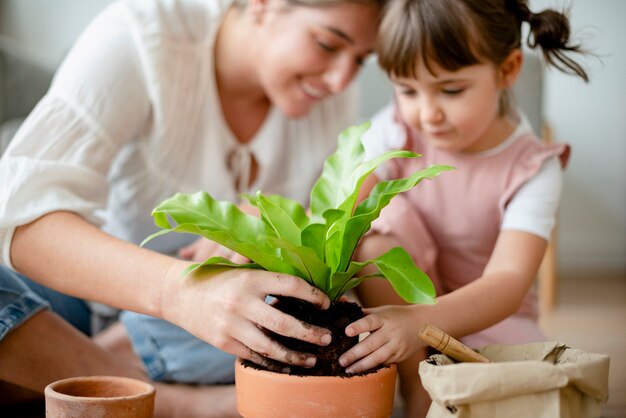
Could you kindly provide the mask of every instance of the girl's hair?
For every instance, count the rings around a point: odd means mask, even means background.
[[[389,74],[401,77],[416,78],[416,60],[419,56],[428,70],[432,72],[428,64],[433,62],[449,71],[455,71],[463,67],[486,62],[501,64],[514,49],[521,47],[521,24],[526,21],[531,27],[526,43],[531,48],[540,47],[547,62],[564,72],[577,75],[588,82],[588,76],[584,69],[568,56],[569,52],[582,52],[579,45],[571,45],[569,20],[565,14],[549,9],[535,14],[529,10],[527,0],[391,0],[388,4],[381,24],[377,50],[380,65]]]

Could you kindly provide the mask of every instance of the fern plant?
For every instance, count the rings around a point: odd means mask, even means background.
[[[381,211],[397,194],[409,190],[424,179],[430,179],[453,167],[434,165],[414,173],[410,177],[378,182],[366,199],[356,205],[358,193],[366,177],[381,164],[393,158],[414,158],[420,155],[404,150],[390,151],[372,160],[364,161],[365,153],[360,137],[371,125],[367,122],[347,129],[340,134],[337,151],[326,160],[322,174],[310,192],[310,216],[299,202],[277,195],[264,195],[261,191],[252,196],[244,196],[259,210],[260,218],[244,213],[234,203],[216,200],[209,193],[177,194],[158,205],[152,213],[156,225],[163,229],[148,237],[142,244],[161,235],[173,232],[197,234],[216,242],[248,258],[252,262],[239,265],[221,257],[213,257],[189,267],[185,273],[207,266],[261,269],[298,276],[325,292],[333,301],[368,277],[385,277],[404,300],[411,303],[434,303],[435,292],[433,284],[424,272],[417,267],[404,249],[397,247],[372,260],[360,262],[351,260],[357,245]],[[369,264],[375,264],[379,272],[366,276],[356,275]]]

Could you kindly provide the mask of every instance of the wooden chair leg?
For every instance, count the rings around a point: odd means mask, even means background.
[[[557,254],[557,236],[556,232],[558,223],[557,219],[541,265],[538,274],[538,288],[539,308],[540,314],[550,313],[554,308],[557,302],[558,295]],[[543,142],[549,144],[554,141],[552,128],[549,124],[544,122],[541,128],[541,135]]]
[[[539,305],[540,313],[542,314],[551,312],[554,308],[557,302],[558,286],[557,264],[556,243],[556,234],[553,230],[552,238],[548,244],[545,255],[539,270],[538,276],[539,290]]]

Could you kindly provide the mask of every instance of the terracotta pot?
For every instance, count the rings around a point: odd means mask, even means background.
[[[239,358],[235,367],[235,375],[238,411],[244,418],[338,418],[364,417],[369,418],[387,418],[392,416],[396,377],[396,366],[392,365],[369,374],[349,377],[317,376],[299,376],[276,373],[243,366]]]
[[[154,413],[155,388],[146,382],[129,378],[108,376],[88,376],[70,378],[53,382],[45,388],[46,418],[90,418],[113,417],[152,418]]]

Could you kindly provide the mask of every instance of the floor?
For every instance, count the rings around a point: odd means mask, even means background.
[[[572,273],[567,275],[561,274],[555,307],[551,311],[542,314],[540,324],[549,339],[567,344],[571,347],[594,353],[601,353],[610,355],[609,386],[609,400],[603,409],[602,418],[626,418],[626,277],[622,275],[606,274],[605,275]],[[398,401],[392,418],[402,418],[402,408]]]
[[[557,302],[553,311],[542,315],[541,326],[550,339],[565,343],[572,347],[595,353],[602,353],[610,355],[611,361],[609,377],[609,400],[603,411],[602,418],[626,418],[626,276],[592,274],[584,275],[577,273],[561,277]],[[43,404],[35,404],[26,409],[12,409],[0,408],[0,416],[5,417],[40,418]],[[401,418],[401,405],[398,404],[392,418]]]
[[[561,278],[557,303],[553,311],[542,316],[541,326],[550,339],[565,343],[572,347],[589,352],[608,354],[610,358],[609,383],[609,400],[603,411],[602,418],[626,418],[626,278],[622,275],[604,275],[592,274],[584,275],[577,273]]]

